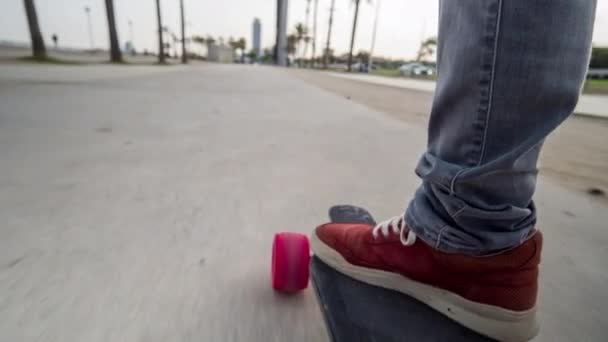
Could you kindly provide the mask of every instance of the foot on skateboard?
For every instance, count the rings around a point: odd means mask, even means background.
[[[306,289],[310,275],[330,337],[334,342],[345,341],[493,341],[461,325],[413,298],[398,292],[366,284],[349,277],[335,270],[316,257],[311,258],[309,242],[305,235],[296,233],[276,233],[273,245],[272,268],[272,285],[275,290],[290,293]],[[374,225],[375,221],[368,211],[360,207],[345,205],[330,207],[329,215],[332,222],[345,223],[361,223]]]

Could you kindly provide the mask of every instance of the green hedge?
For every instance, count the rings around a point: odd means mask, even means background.
[[[608,48],[605,47],[601,48],[597,47],[592,49],[592,54],[590,64],[590,68],[608,68]]]

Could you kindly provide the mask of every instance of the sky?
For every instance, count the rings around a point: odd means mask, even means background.
[[[355,50],[370,50],[375,10],[375,6],[381,1],[376,43],[374,51],[376,55],[394,58],[413,58],[423,38],[436,35],[437,27],[438,0],[376,0],[372,3],[362,0],[355,46]],[[270,47],[274,44],[275,30],[276,0],[224,0],[218,1],[184,0],[187,26],[187,36],[198,35],[230,38],[245,37],[250,49],[252,38],[252,22],[255,17],[261,18],[262,26],[262,47]],[[41,28],[46,42],[51,45],[51,34],[58,34],[60,46],[79,48],[91,47],[84,6],[90,6],[94,45],[99,48],[108,48],[107,24],[103,0],[35,0]],[[155,0],[114,0],[117,25],[121,46],[132,37],[136,49],[153,51],[157,49]],[[0,40],[29,42],[29,35],[22,0],[0,0]],[[348,51],[354,8],[351,0],[336,0],[332,38],[332,46],[338,54]],[[594,45],[608,45],[608,0],[598,0],[598,5],[594,37]],[[317,46],[319,55],[326,40],[327,34],[330,0],[318,0]],[[179,0],[161,0],[163,24],[175,32],[179,32]],[[305,21],[306,0],[289,0],[288,29],[292,30],[296,23]],[[311,0],[310,28],[312,26],[312,8],[315,0]],[[133,38],[130,33],[129,21],[133,24]]]

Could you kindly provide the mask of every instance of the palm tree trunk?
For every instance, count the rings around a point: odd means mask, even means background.
[[[353,25],[352,30],[350,47],[348,61],[348,70],[350,73],[352,66],[352,62],[354,43],[356,31],[358,15],[360,0],[355,0],[355,11]]]
[[[287,47],[287,22],[288,4],[288,0],[277,0],[277,33],[276,48],[277,64],[281,66],[288,66],[290,62],[289,61]]]
[[[312,46],[312,64],[311,64],[314,69],[315,66],[316,49],[317,31],[317,20],[318,4],[318,0],[315,0],[314,5],[313,25]]]
[[[307,0],[306,10],[305,15],[305,25],[304,27],[307,33],[308,33],[309,24],[309,20],[310,10],[311,0]],[[309,42],[310,41],[305,41],[304,50],[302,56],[303,59],[306,60]]]
[[[281,0],[277,0],[276,7],[277,11],[276,18],[276,26],[275,30],[276,34],[275,40],[274,51],[274,60],[275,64],[279,65],[278,48],[279,44],[280,28],[281,4],[280,6]]]
[[[24,4],[29,27],[30,34],[32,47],[32,53],[34,58],[39,59],[43,59],[47,57],[46,50],[43,38],[40,29],[36,12],[35,6],[33,0],[24,0]]]
[[[182,50],[182,63],[185,64],[188,62],[187,55],[186,47],[185,28],[184,9],[183,0],[180,0],[181,23],[181,30]]]
[[[332,28],[333,22],[333,15],[335,3],[335,0],[332,0],[331,3],[329,20],[326,47],[324,54],[324,68],[326,69],[328,68],[329,60],[330,45]]]
[[[164,45],[163,40],[163,32],[161,15],[160,0],[156,0],[157,13],[158,35],[159,49],[158,62],[164,65],[165,61]]]
[[[111,62],[118,63],[122,62],[122,56],[119,45],[118,40],[118,36],[115,23],[115,18],[114,11],[113,0],[105,0],[108,24],[110,44],[110,58]]]
[[[377,0],[376,5],[376,10],[373,29],[372,37],[372,41],[368,60],[368,65],[367,67],[368,73],[372,73],[373,63],[373,57],[375,45],[377,30],[379,14],[380,8],[381,0]]]

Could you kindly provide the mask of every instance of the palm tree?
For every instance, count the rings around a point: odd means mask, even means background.
[[[360,50],[356,55],[355,57],[359,60],[360,63],[368,63],[369,61],[370,53],[364,50]]]
[[[281,5],[281,0],[277,0],[276,3],[276,15],[275,40],[275,44],[273,50],[273,57],[275,64],[279,65],[279,47],[280,31],[281,27],[280,27]]]
[[[201,36],[196,35],[191,37],[192,42],[197,43],[204,46],[206,42],[205,38]]]
[[[309,26],[309,22],[310,10],[311,0],[306,0],[307,4],[306,3],[305,21],[304,28],[308,31]],[[305,42],[303,54],[302,58],[306,59],[308,48],[308,44],[310,40],[307,41],[306,38],[304,38]]]
[[[306,62],[308,53],[307,54],[308,46],[309,46],[311,41],[312,41],[311,36],[307,34],[303,37],[304,45],[304,51],[302,55],[302,57]]]
[[[187,57],[186,45],[185,28],[184,9],[183,0],[180,0],[180,5],[181,25],[181,33],[182,53],[182,63],[185,64],[188,62]]]
[[[296,44],[296,53],[299,49],[300,44],[302,41],[306,42],[307,40],[307,34],[308,34],[306,26],[302,23],[297,23],[294,29],[295,29],[294,36],[295,34]]]
[[[165,62],[164,44],[163,41],[163,29],[161,15],[160,0],[156,0],[157,14],[158,33],[159,49],[158,61],[160,64],[164,64]]]
[[[335,0],[331,0],[330,14],[329,17],[328,29],[326,47],[324,53],[323,60],[324,68],[327,69],[328,67],[330,54],[331,50],[330,46],[331,36],[333,21],[333,15],[335,4]]]
[[[291,34],[287,36],[287,53],[293,56],[294,56],[296,52],[297,38],[295,34]]]
[[[312,45],[312,62],[311,64],[314,69],[315,66],[316,52],[317,32],[317,24],[318,4],[318,0],[315,0],[314,5],[313,24]]]
[[[247,42],[245,38],[243,37],[242,37],[237,40],[237,44],[238,48],[243,49],[241,50],[245,51],[247,46]]]
[[[39,59],[43,59],[47,58],[46,50],[43,38],[40,29],[36,12],[35,6],[33,0],[24,0],[24,4],[29,27],[30,34],[32,46],[32,53],[34,58]]]
[[[437,38],[435,37],[431,37],[421,42],[421,45],[417,54],[416,61],[420,61],[426,57],[431,56],[432,56],[435,51],[437,44]]]
[[[111,62],[117,63],[122,62],[122,56],[119,45],[118,41],[118,37],[115,22],[115,18],[114,11],[113,0],[105,0],[105,4],[106,8],[108,24],[110,44],[110,58]]]
[[[243,37],[242,37],[235,41],[235,45],[237,48],[241,50],[241,63],[244,63],[245,59],[245,58],[247,43],[246,39]]]
[[[191,37],[191,41],[194,43],[200,44],[201,46],[201,47],[205,48],[207,47],[207,43],[204,37],[202,36],[195,35]]]
[[[377,0],[376,5],[376,7],[373,30],[372,35],[372,39],[367,68],[367,70],[370,74],[373,70],[373,58],[374,50],[376,39],[378,23],[380,8],[381,0]]]
[[[358,16],[360,1],[362,0],[352,0],[355,4],[355,10],[352,30],[350,47],[348,59],[348,71],[350,72],[351,70],[353,53],[354,43],[356,31]],[[371,3],[371,0],[368,0],[368,3]]]

